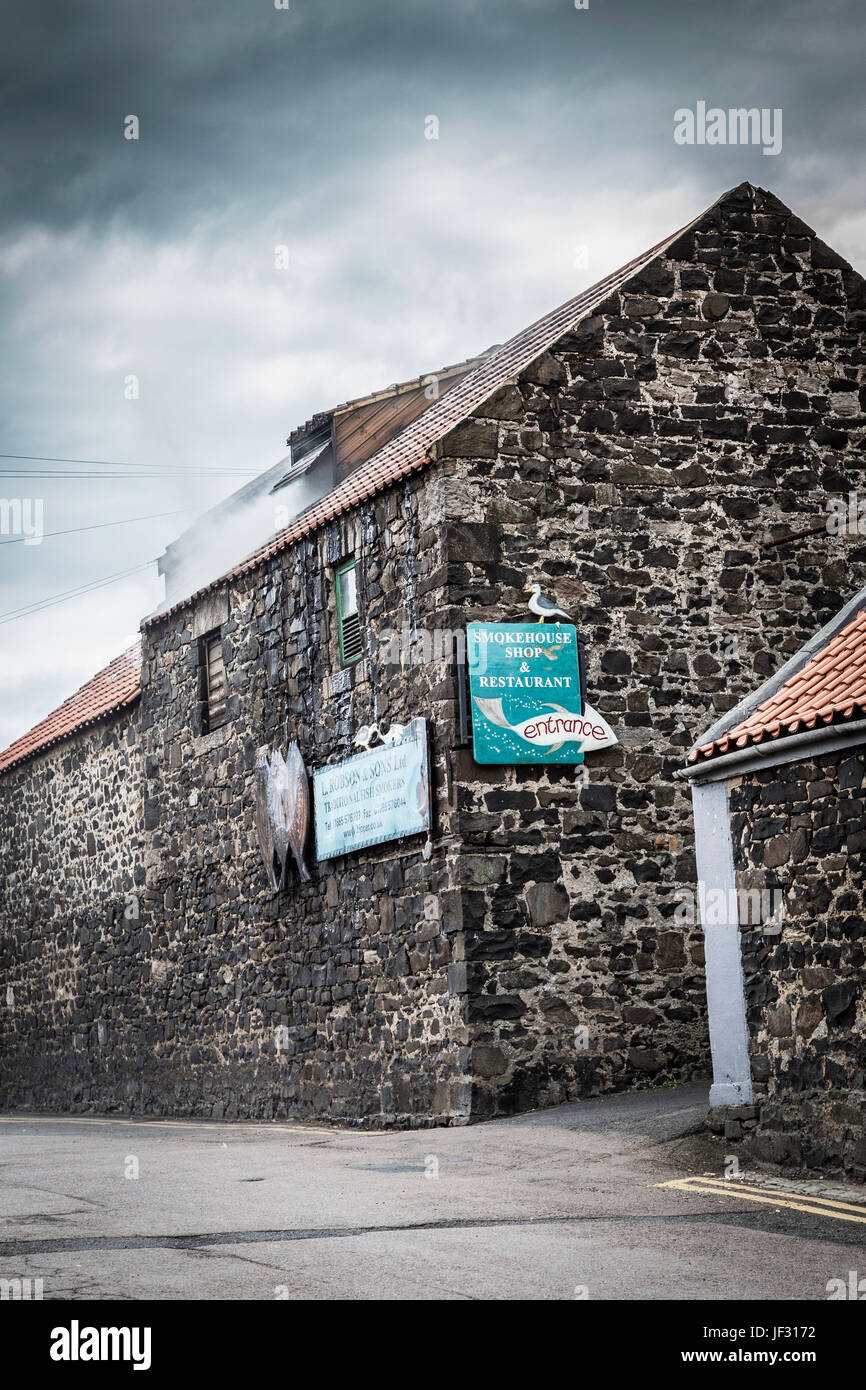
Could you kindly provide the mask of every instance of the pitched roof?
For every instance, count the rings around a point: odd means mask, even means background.
[[[810,731],[818,726],[834,724],[866,715],[866,608],[860,612],[835,635],[795,674],[781,685],[746,718],[710,742],[695,747],[689,754],[689,763],[695,763],[747,747]]]
[[[473,413],[493,393],[513,379],[581,320],[602,304],[607,297],[646,266],[707,214],[703,214],[624,266],[530,325],[482,360],[479,365],[387,443],[340,484],[292,521],[288,527],[234,568],[178,602],[152,614],[141,625],[145,628],[157,623],[228,580],[253,570],[289,545],[431,461],[433,448],[447,433]]]
[[[461,362],[446,366],[404,381],[398,382],[315,413],[312,417],[292,431],[288,437],[287,444],[328,423],[333,416],[352,411],[378,401],[386,401],[427,386],[431,379],[443,380],[454,375],[467,373],[495,349],[489,349]]]
[[[0,754],[0,773],[29,758],[86,727],[134,702],[141,692],[141,639],[96,675],[43,720]]]

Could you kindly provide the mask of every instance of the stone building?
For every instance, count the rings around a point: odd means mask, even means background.
[[[863,942],[866,937],[866,589],[862,592],[775,675],[704,735],[689,755],[688,775],[693,787],[701,909],[707,945],[707,986],[714,1071],[712,1123],[731,1140],[747,1138],[749,1150],[761,1158],[866,1177],[866,1004]]]
[[[772,194],[743,183],[670,238],[442,383],[423,377],[407,421],[397,407],[377,420],[375,448],[338,461],[340,428],[364,436],[340,411],[322,413],[293,435],[291,468],[330,449],[330,486],[246,559],[236,555],[191,593],[181,584],[143,625],[138,692],[105,674],[0,758],[3,929],[2,1102],[8,1105],[212,1115],[318,1115],[372,1125],[457,1123],[621,1088],[706,1076],[709,1064],[701,930],[677,915],[695,880],[690,797],[673,775],[700,729],[735,703],[838,608],[851,584],[866,583],[866,546],[809,527],[822,497],[859,488],[863,470],[865,282]],[[431,831],[317,862],[273,892],[256,843],[254,788],[260,751],[297,744],[310,773],[348,758],[361,727],[428,720],[432,798]],[[583,644],[586,694],[619,738],[580,764],[481,765],[474,760],[459,646],[468,621],[525,620],[528,579],[572,613]],[[801,520],[811,535],[777,545]],[[379,393],[359,409],[380,416]]]

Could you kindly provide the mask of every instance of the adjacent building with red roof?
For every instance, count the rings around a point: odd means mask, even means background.
[[[814,730],[823,738],[826,732],[866,718],[866,611],[860,609],[836,635],[826,638],[815,654],[810,656],[813,647],[804,648],[802,656],[804,664],[780,684],[773,680],[770,692],[752,712],[710,742],[697,746],[689,755],[690,763],[702,763],[711,758],[749,748],[772,750],[800,734],[806,740]]]
[[[757,1157],[866,1177],[866,1047],[866,999],[863,943],[866,925],[866,592],[862,590],[773,676],[697,741],[683,772],[693,787],[700,914],[707,942],[707,982],[714,1075],[712,1097],[728,1139],[744,1140]]]
[[[0,773],[72,737],[80,731],[129,707],[141,696],[141,643],[140,639],[87,682],[60,706],[0,754]]]

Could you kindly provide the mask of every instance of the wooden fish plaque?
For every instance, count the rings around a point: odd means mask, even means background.
[[[280,879],[281,865],[277,855],[270,809],[270,790],[271,770],[270,757],[264,753],[258,760],[255,783],[255,815],[258,844],[272,890],[277,891]]]
[[[309,830],[310,800],[308,779],[298,744],[293,742],[285,759],[279,748],[261,757],[258,764],[255,789],[256,823],[259,846],[273,891],[287,887],[290,849],[302,882],[310,882],[310,876],[304,858],[304,850]]]
[[[284,814],[288,838],[288,846],[292,852],[302,882],[310,882],[310,876],[304,860],[304,851],[309,829],[311,804],[308,779],[302,756],[297,742],[293,742],[289,748],[286,760],[287,786],[283,801]]]

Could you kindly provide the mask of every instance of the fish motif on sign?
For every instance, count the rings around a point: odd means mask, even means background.
[[[281,752],[278,748],[271,754],[269,771],[268,792],[268,812],[274,843],[276,857],[279,863],[279,888],[285,888],[289,841],[288,809],[287,805],[289,794],[289,770]]]
[[[293,741],[289,749],[285,765],[287,772],[287,789],[284,795],[283,807],[288,836],[288,846],[291,850],[302,882],[310,882],[310,875],[304,860],[304,849],[308,835],[310,819],[310,799],[308,778],[298,743]]]
[[[589,705],[585,703],[583,715],[578,715],[552,702],[545,706],[552,713],[534,715],[515,725],[510,723],[504,712],[502,698],[492,699],[475,697],[474,702],[483,716],[491,723],[506,730],[516,737],[533,746],[546,747],[553,753],[567,742],[578,742],[584,752],[595,751],[612,746],[618,742],[616,735],[604,719]]]
[[[268,755],[261,755],[257,766],[255,785],[255,814],[257,837],[260,851],[268,876],[272,890],[277,891],[280,880],[277,870],[282,868],[277,856],[270,810],[270,801],[269,790],[271,775],[270,761]]]
[[[308,779],[298,744],[293,742],[285,759],[279,748],[269,755],[263,754],[258,763],[255,788],[256,824],[260,851],[274,892],[287,885],[289,850],[294,858],[302,882],[310,882],[310,876],[304,860],[304,849],[309,829],[310,803]]]

